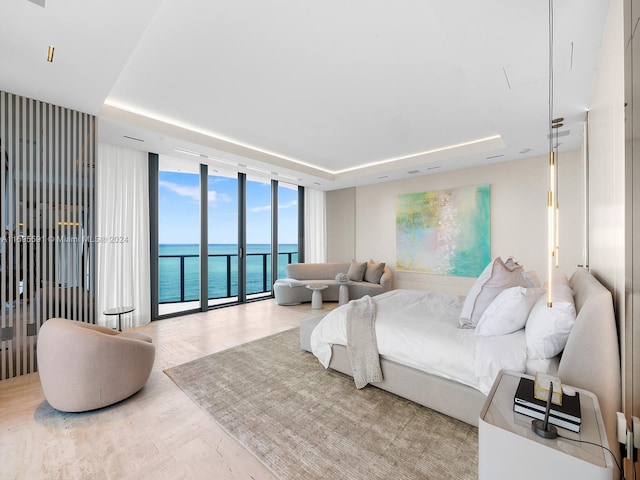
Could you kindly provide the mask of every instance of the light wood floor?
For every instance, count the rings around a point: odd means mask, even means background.
[[[151,336],[157,348],[155,364],[149,380],[141,391],[119,404],[89,413],[73,414],[57,412],[44,400],[37,373],[0,382],[0,479],[116,479],[120,480],[161,479],[271,479],[275,476],[204,413],[163,373],[163,369],[300,325],[300,321],[323,312],[310,309],[310,304],[295,306],[278,306],[273,299],[176,318],[158,321],[135,329]],[[336,307],[336,303],[325,303],[324,312]]]

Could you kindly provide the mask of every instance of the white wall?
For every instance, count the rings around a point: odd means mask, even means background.
[[[403,272],[395,270],[396,253],[395,234],[396,197],[401,194],[447,189],[471,185],[491,184],[491,258],[512,256],[528,270],[536,270],[541,280],[546,278],[547,201],[548,181],[547,171],[548,160],[545,156],[495,164],[488,166],[417,177],[406,180],[383,183],[356,188],[355,201],[355,259],[362,261],[371,259],[386,262],[394,272],[394,287],[463,293],[467,292],[475,279],[470,278]],[[561,209],[561,261],[560,270],[569,275],[583,259],[582,242],[583,223],[580,152],[559,152],[559,198]],[[327,218],[332,228],[349,229],[349,225],[340,222],[339,212],[334,209],[327,209]],[[338,191],[328,193],[328,197],[343,195]],[[349,261],[351,258],[335,258],[331,261]]]
[[[625,246],[625,238],[633,239],[630,233],[625,233],[625,195],[632,195],[632,191],[626,191],[626,184],[631,185],[633,178],[625,179],[625,53],[624,22],[635,22],[632,18],[624,18],[623,0],[612,0],[603,39],[592,103],[589,115],[590,187],[590,265],[592,273],[612,291],[620,335],[623,387],[623,409],[627,415],[637,415],[637,405],[640,401],[634,397],[634,372],[640,371],[640,364],[633,352],[640,347],[634,345],[633,326],[634,292],[630,292],[628,303],[625,294],[626,285],[633,285],[634,260],[631,256],[631,264],[626,264],[625,249],[633,250],[633,242]],[[628,112],[631,121],[632,112]]]
[[[614,301],[618,306],[622,306],[625,287],[625,219],[624,214],[625,208],[624,95],[624,52],[622,0],[613,0],[611,6],[605,31],[592,103],[589,114],[590,228],[590,266],[593,273],[606,285],[614,291]],[[622,309],[618,307],[618,313],[622,313]]]
[[[355,220],[356,216],[355,207],[355,188],[349,188],[336,191],[326,196],[326,206],[327,212],[331,212],[333,221],[327,223],[327,256],[328,262],[348,262],[356,257],[355,250]]]

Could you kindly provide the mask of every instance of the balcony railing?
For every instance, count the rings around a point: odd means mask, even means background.
[[[195,301],[199,299],[199,283],[200,279],[199,260],[199,255],[193,254],[159,255],[159,304]],[[209,300],[228,298],[236,296],[238,283],[237,278],[237,254],[208,254],[208,296]],[[256,294],[271,292],[271,253],[247,253],[247,294]],[[278,263],[279,267],[278,278],[285,277],[284,269],[287,264],[297,261],[297,252],[283,252],[278,254]]]

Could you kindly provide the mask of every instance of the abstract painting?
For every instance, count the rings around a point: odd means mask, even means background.
[[[397,199],[396,212],[396,266],[398,270],[457,276],[478,277],[490,261],[490,184],[443,190],[399,195]]]

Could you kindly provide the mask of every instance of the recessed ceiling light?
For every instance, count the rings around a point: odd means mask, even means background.
[[[411,170],[406,173],[413,175],[414,174],[420,173],[420,171],[418,170]]]
[[[144,140],[142,139],[137,138],[125,135],[123,135],[123,137],[128,139],[144,143]]]
[[[495,155],[487,157],[486,158],[487,160],[497,158],[502,157],[505,155],[503,154],[498,154],[500,155]]]
[[[427,170],[433,170],[441,168],[442,167],[438,165],[436,166],[428,167]]]
[[[388,175],[383,175],[385,176],[380,176],[376,178],[378,179],[383,179],[388,178]]]
[[[51,63],[53,62],[54,56],[54,52],[55,48],[51,45],[49,45],[48,50],[47,57],[47,61]]]

